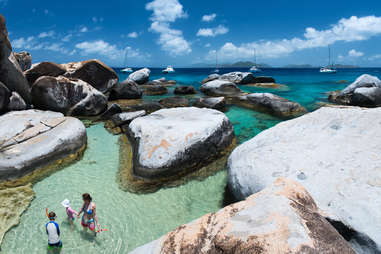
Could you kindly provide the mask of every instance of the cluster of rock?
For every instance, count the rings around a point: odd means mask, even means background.
[[[329,101],[335,103],[345,105],[350,105],[368,107],[376,107],[381,105],[381,81],[377,77],[365,74],[355,79],[357,80],[341,91],[331,92],[328,98]]]
[[[319,208],[306,190],[299,184],[288,179],[280,178],[264,190],[249,197],[244,201],[230,205],[214,213],[207,214],[200,218],[180,227],[152,242],[137,248],[129,254],[163,254],[167,253],[180,254],[203,253],[201,254],[214,253],[304,253],[308,254],[319,253],[340,253],[355,254],[354,250],[326,219],[319,213]]]

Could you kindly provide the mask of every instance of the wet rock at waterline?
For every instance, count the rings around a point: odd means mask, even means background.
[[[252,83],[275,83],[275,79],[273,77],[259,76],[257,77],[255,77],[253,81],[254,82],[249,82]]]
[[[149,80],[150,72],[151,72],[148,68],[144,68],[130,74],[128,78],[129,79],[135,82],[140,85],[147,83]]]
[[[25,71],[31,68],[32,64],[32,58],[29,52],[27,52],[23,51],[23,52],[14,53],[14,55],[17,60],[22,71]]]
[[[214,80],[219,79],[220,75],[218,74],[211,74],[200,83],[204,84],[210,81]]]
[[[158,110],[163,109],[163,106],[157,102],[153,101],[133,100],[119,100],[114,102],[119,103],[117,104],[121,106],[123,112],[132,112],[136,111],[145,110],[147,114],[149,114]]]
[[[144,91],[143,93],[146,95],[163,95],[168,93],[168,91],[167,87],[160,85],[148,85],[150,86],[145,86],[143,87]]]
[[[25,75],[31,87],[37,79],[43,76],[46,76],[57,77],[64,74],[67,70],[62,66],[58,64],[51,62],[40,62],[42,63],[34,64],[31,68],[24,72]]]
[[[170,97],[159,100],[159,103],[166,108],[183,107],[188,107],[190,103],[188,99],[184,97],[176,96],[178,97]]]
[[[125,112],[117,114],[111,117],[111,121],[113,122],[114,126],[120,126],[128,124],[133,120],[136,118],[146,115],[146,111],[144,110],[139,110],[141,111],[129,112]]]
[[[347,254],[355,254],[355,252],[340,234],[319,213],[319,209],[312,198],[302,185],[287,179],[279,178],[272,185],[260,192],[251,196],[247,200],[230,205],[214,213],[209,213],[198,219],[181,226],[158,239],[134,250],[129,254],[163,254],[170,253],[174,254],[213,253],[270,253],[285,254],[295,253],[314,254],[318,253]]]
[[[109,100],[128,99],[138,99],[142,97],[143,92],[141,88],[134,81],[127,79],[122,82],[115,85],[110,92],[109,99]]]
[[[75,118],[69,117],[65,117],[60,113],[48,111],[29,110],[23,111],[14,111],[6,114],[0,117],[1,124],[0,129],[0,181],[17,178],[21,177],[34,170],[66,157],[77,152],[86,145],[87,139],[85,127],[81,121]]]
[[[7,107],[7,110],[10,111],[16,111],[23,110],[27,109],[27,106],[25,102],[20,95],[16,92],[12,92],[12,93],[9,99],[9,103]]]
[[[226,80],[236,84],[245,85],[243,84],[256,83],[254,82],[255,78],[254,75],[250,72],[232,72],[221,75],[219,78],[221,80]]]
[[[199,98],[194,101],[192,105],[192,106],[202,108],[210,108],[220,110],[224,109],[226,105],[226,101],[224,97],[214,97],[210,98]]]
[[[343,90],[341,91],[331,92],[328,98],[329,101],[334,103],[346,105],[362,106],[367,107],[372,107],[381,106],[381,81],[377,77],[365,74],[357,78],[355,82],[354,82]]]
[[[197,93],[194,87],[192,86],[179,86],[175,88],[174,93],[175,94],[195,94]]]
[[[113,69],[106,65],[102,62],[96,59],[91,59],[93,60],[88,60],[76,63],[71,63],[63,64],[66,70],[65,76],[71,78],[80,79],[86,82],[96,89],[104,93],[110,90],[113,86],[117,84],[119,79],[117,75]]]
[[[240,89],[233,83],[229,81],[221,80],[215,79],[217,80],[210,81],[206,83],[205,83],[200,87],[200,91],[209,96],[217,96],[215,97],[224,96],[236,96],[242,93],[241,89]]]
[[[379,253],[381,249],[381,218],[380,214],[381,196],[381,176],[380,172],[381,128],[381,108],[367,109],[355,107],[324,107],[313,112],[292,120],[286,121],[264,131],[235,149],[230,156],[228,162],[229,186],[237,198],[243,199],[269,186],[278,177],[283,176],[299,182],[306,188],[319,207],[330,220],[342,223],[342,227],[351,233],[349,239],[353,243],[371,249],[368,253]]]
[[[233,103],[244,107],[251,108],[255,110],[262,111],[280,117],[285,117],[285,118],[298,116],[307,112],[305,108],[298,103],[290,101],[286,99],[270,93],[253,93],[249,94],[232,98]]]
[[[44,76],[36,80],[31,90],[34,106],[39,109],[50,110],[61,112],[66,115],[81,116],[93,116],[98,115],[107,109],[107,98],[100,92],[84,81],[77,79],[70,79],[62,76],[56,77],[50,77]]]
[[[100,117],[101,120],[109,120],[113,115],[117,114],[122,113],[122,111],[121,107],[117,104],[113,103]]]
[[[31,185],[22,186],[13,188],[0,189],[0,201],[1,199],[0,206],[0,246],[4,236],[7,231],[13,227],[19,224],[20,220],[20,217],[29,206],[34,197],[35,196]]]
[[[31,98],[29,89],[29,85],[21,69],[17,60],[12,52],[12,48],[9,39],[4,17],[0,13],[0,81],[11,91],[15,91],[19,93],[27,103],[31,103]]]
[[[133,148],[133,174],[148,179],[152,179],[180,174],[184,174],[196,170],[217,159],[228,150],[230,151],[234,138],[235,138],[233,128],[227,117],[222,113],[218,111],[210,109],[202,109],[191,107],[184,107],[182,108],[163,109],[146,116],[137,118],[130,123],[127,133]]]

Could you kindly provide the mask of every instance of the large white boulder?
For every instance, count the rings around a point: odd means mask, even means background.
[[[151,72],[148,68],[144,68],[130,74],[128,78],[129,79],[135,82],[140,85],[144,84],[149,81],[150,72]]]
[[[255,78],[253,74],[250,72],[229,72],[231,73],[227,73],[220,76],[219,79],[223,80],[227,80],[236,84],[248,84],[253,83],[255,82]]]
[[[328,218],[342,223],[356,232],[352,237],[352,241],[357,241],[370,247],[377,245],[378,254],[381,250],[381,155],[381,108],[369,109],[354,107],[325,107],[295,119],[283,122],[270,129],[264,131],[235,149],[228,159],[228,177],[229,187],[238,199],[242,199],[269,186],[277,177],[286,177],[299,182],[306,188],[319,207]]]
[[[313,254],[317,253],[346,254],[355,254],[353,250],[345,240],[319,213],[318,208],[312,198],[301,185],[287,179],[280,178],[272,185],[259,193],[250,196],[247,200],[227,206],[215,213],[211,213],[180,227],[152,242],[137,248],[129,254],[188,254],[245,253],[291,254],[295,253]]]
[[[53,162],[64,158],[79,151],[87,143],[86,129],[82,122],[75,118],[69,117],[65,117],[60,113],[48,111],[30,110],[14,111],[1,116],[0,117],[0,181],[20,177],[34,170]]]
[[[219,157],[220,152],[222,152],[230,146],[235,136],[233,128],[228,118],[222,113],[216,110],[203,108],[203,109],[192,107],[182,107],[178,108],[163,109],[146,116],[135,119],[130,123],[127,133],[134,148],[134,173],[140,176],[150,178],[172,175],[177,173],[191,170],[195,170]]]
[[[240,89],[233,83],[229,81],[225,80],[222,80],[216,79],[205,83],[200,87],[200,91],[209,96],[218,96],[216,97],[223,96],[233,96],[242,93],[241,89]]]

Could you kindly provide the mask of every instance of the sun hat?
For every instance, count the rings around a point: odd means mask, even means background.
[[[70,206],[70,201],[67,199],[66,199],[61,202],[62,206],[66,207],[66,208]]]

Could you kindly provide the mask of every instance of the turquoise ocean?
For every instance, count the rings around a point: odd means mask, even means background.
[[[125,253],[166,233],[207,213],[217,211],[225,204],[226,170],[223,168],[214,175],[202,180],[193,180],[177,187],[165,188],[151,194],[135,194],[121,190],[117,182],[119,159],[119,151],[118,136],[113,136],[104,129],[102,122],[87,128],[88,146],[82,159],[46,178],[33,186],[36,196],[28,209],[21,217],[20,224],[9,231],[3,241],[0,253],[47,253],[47,238],[45,230],[46,217],[45,208],[56,212],[58,222],[61,228],[63,245],[62,253]],[[277,83],[287,86],[281,89],[258,88],[239,86],[245,92],[270,92],[299,103],[311,112],[327,102],[327,92],[342,89],[351,83],[359,76],[366,73],[381,78],[381,68],[339,69],[336,74],[322,74],[316,69],[272,69],[265,69],[256,75],[274,77]],[[243,143],[262,131],[275,125],[282,120],[266,114],[234,106],[228,105],[226,113],[234,127],[238,143]],[[67,220],[64,208],[59,204],[66,198],[70,199],[73,208],[77,210],[81,207],[81,195],[84,191],[91,193],[97,206],[97,212],[100,224],[109,230],[95,237],[87,232],[83,232],[78,219],[72,226]],[[198,69],[192,68],[177,69],[173,74],[162,74],[160,69],[153,68],[151,74],[151,80],[163,77],[177,81],[177,85],[193,85],[198,91],[202,81],[213,69],[202,68]],[[153,100],[173,96],[173,86],[167,96],[145,96],[143,100]],[[245,68],[220,69],[220,73],[235,71],[247,71],[246,67]],[[121,81],[128,77],[116,69]],[[203,95],[199,93],[195,97]]]

